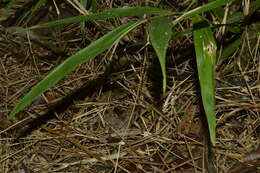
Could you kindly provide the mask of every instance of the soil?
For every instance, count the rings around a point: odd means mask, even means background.
[[[168,80],[166,93],[162,93],[162,79],[160,66],[154,51],[150,45],[146,45],[147,35],[145,26],[138,27],[125,38],[112,50],[103,53],[99,56],[79,66],[57,84],[48,90],[12,119],[8,119],[9,113],[25,94],[51,71],[67,58],[116,27],[125,22],[126,19],[102,20],[94,22],[87,22],[83,35],[79,24],[72,24],[60,27],[37,30],[23,34],[15,34],[14,31],[25,25],[33,25],[57,19],[79,15],[79,12],[66,2],[58,17],[51,1],[31,18],[22,18],[27,10],[33,5],[33,1],[25,2],[21,1],[12,8],[13,12],[1,21],[0,32],[0,163],[0,172],[6,173],[17,172],[33,173],[40,172],[170,172],[182,173],[199,172],[247,173],[260,172],[260,115],[260,91],[259,40],[249,40],[245,36],[243,47],[237,50],[234,56],[219,62],[216,67],[216,95],[217,141],[214,147],[209,141],[207,127],[201,101],[195,62],[195,56],[192,41],[192,36],[188,35],[170,42],[167,54],[167,68]],[[113,8],[127,6],[131,2],[125,1],[116,1],[112,4]],[[190,26],[189,22],[185,22],[173,29],[180,32],[183,27]],[[145,4],[134,1],[132,5],[145,5],[156,6],[156,1]],[[163,8],[173,7],[173,3],[167,2],[159,4]],[[102,8],[110,8],[111,4],[102,0]],[[181,10],[187,5],[183,2],[174,8]],[[0,10],[5,5],[0,3]],[[135,18],[127,18],[127,20],[135,20]]]

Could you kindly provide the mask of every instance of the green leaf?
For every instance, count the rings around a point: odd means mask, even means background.
[[[196,58],[198,74],[199,78],[201,93],[203,105],[207,119],[209,130],[210,135],[210,139],[213,145],[215,145],[216,139],[216,128],[215,105],[215,72],[216,52],[217,48],[213,34],[210,28],[211,27],[204,27],[202,28],[194,31],[193,36],[196,54]],[[197,16],[193,18],[193,21],[194,25],[200,25],[200,24],[205,22],[202,17]]]
[[[81,0],[81,4],[82,4],[84,8],[86,8],[88,3],[88,0]]]
[[[173,24],[174,26],[181,21],[182,21],[195,15],[198,14],[214,9],[222,6],[223,5],[227,4],[235,0],[217,0],[212,2],[211,2],[204,5],[200,7],[194,9],[187,12],[186,12],[178,18],[175,20],[174,20]]]
[[[54,85],[66,75],[73,70],[76,66],[81,64],[95,57],[111,47],[111,46],[117,42],[130,31],[145,21],[146,20],[138,20],[140,21],[131,22],[127,24],[125,24],[114,30],[97,40],[92,43],[87,47],[81,50],[74,55],[65,60],[63,63],[56,68],[41,81],[20,101],[12,111],[9,116],[12,117],[17,113],[23,109],[37,97],[43,93],[45,91]]]
[[[241,38],[239,38],[237,39],[231,43],[226,47],[225,47],[221,53],[221,56],[217,59],[219,60],[223,60],[228,57],[234,52],[236,51],[234,50],[237,50],[241,43]]]
[[[98,1],[100,0],[92,0],[91,12],[92,11],[94,13],[96,13],[99,7],[99,2]]]
[[[172,29],[172,25],[171,20],[165,17],[160,17],[153,20],[152,20],[148,28],[149,35],[151,44],[155,50],[160,62],[162,72],[163,76],[163,92],[167,91],[166,90],[166,53],[168,45],[168,43],[170,39],[172,34],[171,29]]]
[[[94,14],[78,16],[54,21],[42,24],[35,25],[29,28],[29,29],[42,28],[52,27],[54,26],[72,23],[78,22],[89,21],[104,19],[107,19],[119,17],[130,17],[134,16],[153,15],[162,15],[169,14],[172,12],[168,10],[157,9],[159,8],[145,7],[130,7],[128,8],[118,8],[112,9],[102,12]]]
[[[224,17],[225,13],[225,12],[224,8],[220,7],[216,8],[212,10],[214,14],[218,17],[219,20],[222,21]],[[214,0],[209,0],[209,2],[212,2],[216,0]]]
[[[84,8],[85,9],[86,9],[88,2],[88,0],[81,0],[81,3]],[[81,29],[81,31],[84,35],[85,21],[84,21],[82,22],[81,23],[81,27],[80,25]]]

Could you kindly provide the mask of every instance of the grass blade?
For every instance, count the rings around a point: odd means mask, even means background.
[[[215,72],[216,52],[217,48],[213,34],[210,28],[211,27],[205,27],[194,31],[193,36],[196,54],[196,58],[198,74],[199,78],[201,94],[202,98],[203,105],[207,119],[209,130],[210,135],[210,139],[213,145],[215,145],[216,137],[216,128],[215,105]],[[193,24],[198,25],[205,22],[202,17],[197,16],[193,18]]]
[[[206,4],[202,6],[189,11],[185,13],[175,20],[174,19],[173,24],[174,26],[181,21],[191,17],[198,14],[214,9],[226,4],[230,3],[231,2],[235,0],[217,0]]]
[[[137,26],[144,22],[146,20],[138,20],[140,21],[131,22],[127,24],[125,24],[114,30],[97,40],[92,43],[87,47],[81,50],[74,55],[65,60],[63,63],[56,68],[40,82],[17,104],[10,114],[10,118],[23,109],[30,103],[38,96],[42,94],[45,91],[54,85],[66,75],[73,70],[76,66],[85,62],[93,58],[109,48],[118,41],[130,31]]]
[[[81,0],[81,4],[82,4],[84,8],[86,8],[88,3],[88,0]]]
[[[60,25],[78,22],[89,21],[97,20],[102,19],[108,19],[118,17],[127,17],[136,16],[151,15],[160,15],[169,14],[172,12],[168,10],[157,9],[159,8],[145,7],[130,7],[128,8],[118,8],[112,9],[102,12],[94,14],[78,16],[54,21],[42,24],[35,25],[29,28],[29,29],[42,28],[46,28],[55,26]]]
[[[224,48],[222,52],[221,51],[221,55],[218,59],[218,61],[220,61],[226,59],[228,57],[238,49],[241,43],[241,38],[239,38],[237,39]]]
[[[91,12],[92,11],[94,13],[96,13],[99,7],[99,3],[98,0],[92,0]]]
[[[160,17],[151,21],[151,22],[148,28],[149,35],[151,43],[156,52],[157,56],[158,56],[161,67],[162,72],[163,76],[163,92],[167,91],[166,90],[166,53],[168,45],[168,43],[171,38],[172,31],[171,33],[172,25],[171,20],[165,17]]]
[[[212,10],[215,15],[216,17],[217,15],[217,17],[221,22],[223,20],[225,13],[225,12],[224,8],[220,7],[218,7]],[[209,2],[212,2],[216,0],[214,0],[209,0]]]
[[[89,0],[81,0],[81,3],[84,8],[85,9],[86,9],[88,1]],[[81,27],[81,31],[84,35],[85,21],[84,21],[82,23],[81,21],[80,29]]]

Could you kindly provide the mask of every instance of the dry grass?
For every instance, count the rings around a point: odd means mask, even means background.
[[[207,133],[202,113],[192,52],[184,57],[178,51],[183,45],[188,47],[192,41],[189,37],[171,43],[168,59],[168,92],[160,98],[160,86],[154,88],[154,84],[159,85],[158,75],[160,71],[153,52],[149,46],[129,48],[126,52],[128,40],[144,40],[145,30],[141,27],[137,29],[116,47],[116,51],[112,50],[93,60],[80,66],[71,73],[21,113],[12,121],[7,120],[8,114],[21,97],[25,94],[65,57],[80,49],[85,44],[79,32],[79,26],[73,25],[72,30],[64,29],[53,42],[60,48],[60,54],[56,55],[51,51],[34,42],[28,37],[14,36],[10,34],[0,35],[0,136],[0,172],[23,172],[27,173],[46,172],[180,172],[207,172],[207,167],[210,171],[223,172],[256,172],[259,167],[259,142],[260,82],[259,49],[258,45],[245,38],[243,49],[239,49],[233,57],[217,65],[217,88],[216,92],[218,125],[217,132],[217,144],[212,150],[208,144]],[[91,26],[86,30],[87,40],[95,40],[108,30]],[[124,22],[120,20],[100,21],[110,27]],[[108,8],[111,4],[105,1],[103,5]],[[81,87],[79,94],[74,94]]]

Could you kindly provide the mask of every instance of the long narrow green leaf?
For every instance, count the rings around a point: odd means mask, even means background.
[[[217,59],[219,60],[223,60],[229,56],[233,53],[238,49],[241,43],[241,38],[239,38],[237,39],[224,48],[222,52],[221,51],[221,56]]]
[[[196,59],[199,79],[202,99],[203,105],[207,119],[209,129],[210,137],[212,144],[215,145],[216,137],[216,128],[215,105],[215,72],[216,52],[217,48],[213,34],[210,28],[211,27],[204,27],[202,28],[194,31],[193,36],[196,54]],[[205,22],[202,17],[197,16],[193,18],[193,23],[196,25],[202,22]]]
[[[160,62],[162,72],[163,76],[163,92],[167,91],[166,90],[166,52],[168,45],[168,43],[171,37],[172,31],[171,33],[172,25],[171,20],[165,17],[160,17],[153,20],[152,20],[148,28],[149,35],[150,39],[152,45],[155,50]]]
[[[202,6],[189,11],[185,13],[175,20],[173,21],[173,25],[175,25],[181,21],[182,21],[195,15],[211,10],[217,8],[221,6],[229,3],[235,0],[217,0],[206,4]]]
[[[81,0],[81,3],[84,8],[85,9],[86,9],[88,1],[89,0]],[[82,22],[81,23],[81,27],[80,25],[81,29],[81,31],[84,35],[85,21],[84,21]]]
[[[99,7],[99,5],[100,5],[98,1],[100,0],[92,0],[91,12],[92,11],[94,13],[96,13]]]
[[[215,15],[217,16],[220,21],[222,21],[224,17],[225,12],[224,8],[219,7],[217,8],[216,8],[212,10]],[[209,0],[209,2],[212,2],[216,0],[214,0]]]
[[[33,26],[28,29],[43,28],[52,27],[58,25],[73,23],[77,22],[90,21],[102,19],[108,19],[118,17],[129,17],[134,16],[153,15],[162,15],[169,14],[172,12],[168,10],[157,9],[159,8],[145,7],[130,7],[128,8],[118,8],[112,9],[102,12],[94,14],[80,16],[63,19],[50,22]]]
[[[88,3],[88,0],[81,0],[81,4],[82,4],[84,8],[86,8]]]
[[[101,38],[92,43],[87,47],[81,50],[74,55],[65,60],[63,63],[56,68],[40,82],[20,101],[12,111],[10,115],[10,117],[12,117],[17,113],[23,109],[38,96],[42,94],[45,91],[54,85],[66,75],[73,70],[76,66],[85,62],[91,59],[100,54],[104,51],[108,49],[114,44],[117,42],[130,31],[137,26],[144,22],[146,20],[141,20],[133,22],[131,22],[123,25],[107,34]]]

